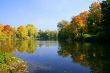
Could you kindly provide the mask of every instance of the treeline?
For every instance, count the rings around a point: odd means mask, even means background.
[[[17,28],[14,27],[14,28],[9,25],[6,25],[0,24],[0,40],[11,39],[18,39],[23,40],[30,39],[34,39],[38,40],[36,39],[41,40],[57,40],[58,35],[57,37],[58,33],[57,31],[48,30],[44,31],[40,30],[38,31],[36,27],[35,28],[34,24],[28,24],[24,26],[20,26]]]
[[[58,32],[56,31],[48,30],[44,31],[40,30],[38,32],[38,40],[57,40],[58,36]]]
[[[1,40],[6,39],[12,39],[10,38],[15,39],[15,38],[18,39],[23,39],[36,38],[38,34],[37,31],[36,27],[32,24],[28,24],[25,26],[20,26],[17,28],[14,27],[14,28],[9,25],[6,25],[0,24],[0,39],[3,39]]]
[[[75,16],[73,16],[72,20],[69,22],[65,20],[63,20],[60,22],[59,22],[57,26],[59,30],[58,36],[59,40],[63,40],[63,41],[67,40],[71,40],[75,41],[76,39],[76,41],[81,40],[101,40],[105,41],[106,40],[110,40],[110,2],[108,1],[102,1],[101,3],[97,2],[92,3],[90,6],[88,11],[81,12],[79,15]]]

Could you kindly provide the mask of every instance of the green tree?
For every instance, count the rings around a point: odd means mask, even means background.
[[[38,39],[43,40],[56,40],[58,36],[56,35],[58,35],[57,31],[52,30],[54,31],[51,30],[47,30],[45,31],[39,30],[38,35]]]
[[[63,41],[68,40],[70,33],[69,35],[68,26],[71,24],[67,21],[63,20],[59,22],[57,26],[59,30],[58,37],[58,39]]]
[[[65,20],[63,20],[57,23],[59,24],[57,26],[59,30],[63,29],[65,26],[65,25],[69,24],[69,22]]]
[[[105,37],[104,41],[106,38],[106,40],[110,39],[110,1],[108,0],[104,1],[101,3],[102,12],[103,16],[103,22],[102,20],[103,27],[104,29],[103,28],[104,34],[104,39]]]
[[[26,26],[28,31],[28,36],[31,38],[36,38],[38,34],[37,32],[37,28],[32,24],[29,24]]]
[[[95,35],[99,32],[103,30],[103,28],[101,24],[102,20],[102,17],[101,6],[99,2],[95,2],[91,4],[90,8],[89,12],[90,10],[90,14],[88,20],[88,32],[91,34]]]

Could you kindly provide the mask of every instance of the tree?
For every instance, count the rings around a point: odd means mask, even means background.
[[[70,28],[70,23],[64,20],[63,20],[59,22],[57,26],[59,29],[59,31],[58,36],[59,40],[63,40],[64,41],[69,39],[71,34],[68,33],[70,33],[68,29],[69,26]]]
[[[58,35],[57,31],[52,30],[54,31],[51,30],[47,30],[45,31],[39,30],[38,35],[39,33],[38,38],[38,39],[43,40],[56,40],[57,39],[57,35]]]
[[[10,25],[5,25],[4,27],[4,31],[8,32],[7,33],[11,31],[11,29]]]
[[[101,10],[101,6],[99,2],[95,2],[93,3],[92,3],[90,7],[88,8],[90,8],[90,12],[94,12],[98,10]]]
[[[36,27],[32,24],[28,24],[27,26],[20,26],[17,28],[14,27],[13,29],[10,25],[4,25],[0,24],[0,39],[8,39],[12,38],[16,39],[14,38],[24,39],[33,38],[37,38],[37,34],[38,35]]]
[[[17,38],[17,28],[13,27],[15,28],[11,28],[13,34],[13,38]]]
[[[88,27],[89,31],[87,31],[91,34],[95,35],[99,32],[103,30],[103,28],[101,24],[102,20],[102,15],[103,17],[101,10],[101,6],[99,2],[95,2],[91,4],[89,12],[90,12],[90,14],[88,18]]]
[[[8,38],[11,38],[12,34],[11,30],[11,26],[9,25],[5,25],[3,31],[4,34],[7,35]]]
[[[103,1],[101,4],[102,12],[103,16],[102,20],[103,19],[102,23],[103,25],[104,37],[106,40],[110,39],[110,1],[108,0],[107,1]]]
[[[36,38],[38,34],[37,31],[36,27],[32,24],[29,24],[26,26],[28,31],[28,36],[32,38]]]
[[[4,39],[6,36],[6,34],[4,34],[3,29],[4,29],[4,25],[0,24],[0,39]]]
[[[77,39],[83,36],[84,33],[87,32],[87,20],[89,16],[90,13],[87,11],[83,11],[85,12],[82,12],[78,15],[72,18],[71,24],[74,31],[74,34],[76,34],[75,38],[76,36],[76,40]]]
[[[28,39],[28,31],[26,27],[27,26],[20,26],[19,28],[18,26],[17,33],[18,38],[23,39]]]
[[[65,26],[65,25],[69,24],[69,22],[65,20],[63,20],[57,23],[59,24],[57,26],[59,30],[63,29]]]
[[[0,26],[0,32],[3,31],[4,27],[1,23]]]

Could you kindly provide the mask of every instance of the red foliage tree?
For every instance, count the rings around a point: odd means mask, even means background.
[[[4,27],[4,31],[9,32],[11,31],[11,29],[10,25],[5,25]]]

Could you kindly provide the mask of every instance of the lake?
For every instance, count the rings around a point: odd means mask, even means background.
[[[2,72],[9,73],[110,73],[110,48],[109,44],[88,43],[86,42],[81,43],[77,42],[73,43],[60,42],[56,41],[37,41],[33,40],[17,41],[8,40],[6,41],[1,41],[0,44],[1,49],[0,50],[0,67],[4,67],[1,69],[0,68],[0,73],[4,73]],[[12,58],[13,57],[17,59],[16,60]],[[14,64],[14,65],[11,64],[15,63]],[[11,57],[12,59],[10,60]],[[18,61],[19,59],[19,63]],[[12,61],[14,62],[11,62]],[[6,68],[8,69],[5,69]]]

